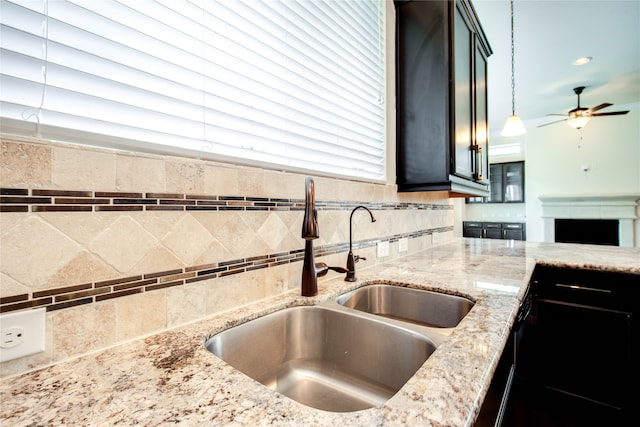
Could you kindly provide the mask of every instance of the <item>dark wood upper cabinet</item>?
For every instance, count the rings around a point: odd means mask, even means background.
[[[445,1],[396,1],[397,19],[397,182],[399,191],[449,191],[452,196],[488,196],[487,59],[492,52],[472,5],[468,0]]]

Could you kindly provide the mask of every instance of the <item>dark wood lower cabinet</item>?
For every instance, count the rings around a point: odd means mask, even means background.
[[[534,308],[526,326],[516,365],[516,380],[514,388],[514,426],[620,426],[633,425],[631,412],[640,402],[638,387],[640,358],[639,345],[640,335],[638,317],[640,313],[640,275],[622,273],[543,266],[537,266],[530,285],[534,295]]]
[[[483,222],[463,222],[463,237],[483,238]]]
[[[525,223],[503,223],[502,228],[503,236],[502,234],[502,239],[509,240],[522,240],[522,241],[526,240],[525,227]]]
[[[538,372],[538,380],[550,388],[609,406],[622,409],[625,405],[626,390],[621,387],[630,371],[631,365],[631,313],[603,308],[556,301],[540,300],[538,304],[538,326],[545,349],[537,350],[538,364],[545,368]]]
[[[463,237],[485,238],[511,240],[526,240],[525,224],[523,223],[478,222],[474,221],[463,221]]]
[[[484,223],[483,237],[491,239],[503,239],[502,227],[502,223]]]

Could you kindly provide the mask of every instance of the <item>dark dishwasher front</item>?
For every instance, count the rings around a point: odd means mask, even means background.
[[[478,416],[474,425],[476,427],[494,427],[509,426],[513,425],[513,410],[510,397],[514,379],[520,343],[524,332],[527,318],[531,312],[532,304],[532,297],[529,287],[525,294],[515,321],[501,357],[493,377],[492,381]]]

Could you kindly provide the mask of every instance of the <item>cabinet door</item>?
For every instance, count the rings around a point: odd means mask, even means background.
[[[480,45],[476,42],[474,68],[475,66],[475,142],[476,146],[475,155],[475,178],[482,182],[489,182],[488,141],[487,75],[487,59]]]
[[[481,238],[483,232],[482,223],[478,222],[463,222],[463,237]]]
[[[490,195],[488,199],[488,203],[523,203],[525,199],[524,192],[524,162],[499,163],[490,165]]]
[[[503,223],[503,239],[510,240],[525,240],[524,231],[524,224],[510,223]]]
[[[483,234],[485,238],[496,239],[502,239],[502,224],[500,223],[485,223],[484,226]]]
[[[524,202],[524,162],[516,162],[514,163],[507,163],[503,164],[504,194],[504,202]]]
[[[455,174],[468,179],[473,179],[472,153],[471,148],[472,144],[473,120],[473,71],[472,67],[473,53],[473,33],[463,13],[462,13],[456,5],[454,15],[454,96],[453,100],[454,106],[454,156]]]
[[[490,194],[488,198],[489,203],[503,203],[503,169],[502,164],[491,164],[490,167]]]
[[[398,183],[402,191],[407,191],[407,187],[439,183],[448,180],[452,172],[450,133],[450,113],[448,109],[450,93],[449,83],[451,78],[449,64],[449,28],[448,4],[439,2],[423,2],[413,1],[404,3],[396,2],[397,18],[397,146],[396,150]]]
[[[618,408],[624,407],[625,398],[624,385],[631,371],[631,314],[627,312],[549,300],[539,300],[538,305],[538,325],[542,341],[538,343],[537,356],[537,363],[540,368],[538,379],[545,385],[571,394]]]

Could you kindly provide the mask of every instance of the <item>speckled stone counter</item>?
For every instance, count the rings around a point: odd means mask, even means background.
[[[304,298],[295,291],[175,329],[19,376],[5,379],[0,383],[0,425],[5,426],[38,425],[108,426],[115,425],[211,425],[372,426],[376,425],[469,426],[473,424],[503,349],[535,263],[640,273],[640,250],[597,246],[516,242],[485,239],[458,239],[450,243],[358,272],[358,282],[346,283],[341,275],[334,280],[321,283],[318,297]],[[289,306],[317,304],[374,281],[421,288],[466,296],[476,302],[475,306],[401,390],[381,407],[346,413],[332,413],[307,407],[265,387],[232,368],[206,350],[203,344],[209,336],[237,324]]]

